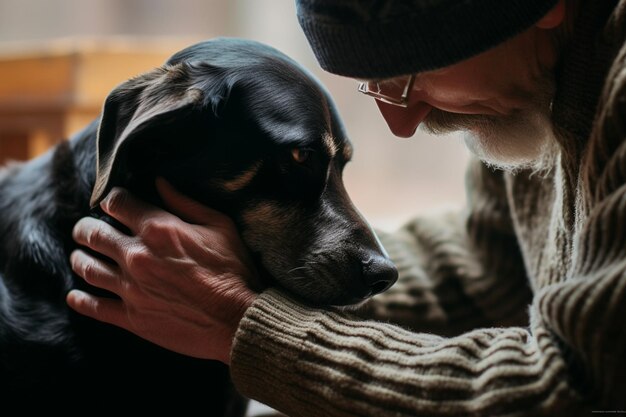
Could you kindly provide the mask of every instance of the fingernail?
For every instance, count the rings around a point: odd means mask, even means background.
[[[73,289],[69,291],[67,295],[69,297],[70,295],[75,298],[79,298],[84,297],[85,293],[82,291],[77,289]]]
[[[91,227],[95,227],[95,222],[99,221],[91,217],[83,217],[77,221],[72,230],[72,236],[75,241],[81,241],[81,236],[85,235],[85,229]]]
[[[72,289],[67,293],[66,297],[66,301],[68,305],[73,308],[77,307],[79,303],[83,300],[87,298],[87,294],[84,292],[80,290],[76,289]]]
[[[80,251],[78,250],[74,250],[70,255],[70,264],[72,268],[76,273],[77,267],[80,261]]]
[[[80,218],[74,226],[72,230],[72,237],[76,242],[79,238],[80,234],[82,231],[82,226],[84,222],[84,218]]]

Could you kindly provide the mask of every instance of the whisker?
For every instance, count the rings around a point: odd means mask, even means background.
[[[287,274],[290,274],[295,271],[303,269],[306,269],[307,267],[305,264],[304,266],[296,267],[288,271]]]
[[[290,274],[295,271],[304,269],[311,268],[310,265],[315,264],[320,264],[320,262],[314,261],[307,261],[303,258],[302,257],[301,261],[304,261],[304,265],[297,267],[293,268],[286,273],[289,274]]]

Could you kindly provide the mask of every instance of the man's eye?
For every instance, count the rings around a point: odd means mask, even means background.
[[[312,152],[311,150],[307,149],[297,148],[295,148],[291,150],[292,157],[296,163],[302,163],[306,162],[309,158]]]

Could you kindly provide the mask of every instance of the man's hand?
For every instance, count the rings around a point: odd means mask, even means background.
[[[180,217],[138,200],[123,189],[114,189],[101,204],[102,210],[129,228],[133,236],[125,235],[106,223],[92,218],[83,218],[75,226],[73,235],[76,242],[111,258],[116,264],[108,263],[98,259],[81,250],[73,251],[70,261],[75,272],[91,284],[117,294],[121,299],[100,298],[75,289],[67,295],[68,305],[83,315],[121,327],[163,347],[190,356],[208,359],[216,359],[228,364],[234,334],[245,311],[255,299],[255,294],[245,284],[257,281],[257,272],[230,218],[177,193],[166,181],[157,180],[157,188],[168,207]]]

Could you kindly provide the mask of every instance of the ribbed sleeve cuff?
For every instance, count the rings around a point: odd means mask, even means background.
[[[296,382],[298,375],[296,368],[298,360],[307,336],[320,313],[313,309],[303,307],[277,290],[271,288],[259,296],[253,305],[249,308],[241,322],[234,341],[231,356],[231,374],[236,387],[245,396],[257,399],[279,398],[282,406],[291,402],[289,398],[298,389],[273,392],[277,387],[288,386]]]

